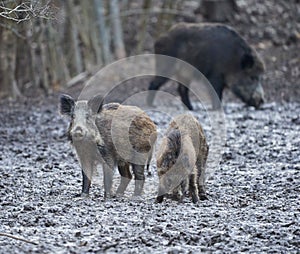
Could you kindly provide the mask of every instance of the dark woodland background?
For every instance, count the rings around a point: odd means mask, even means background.
[[[144,0],[140,1],[132,0],[90,0],[86,1],[72,0],[22,0],[2,0],[0,4],[0,98],[24,98],[47,94],[67,89],[75,85],[82,84],[96,71],[107,64],[123,57],[144,53],[152,53],[155,39],[176,23],[181,21],[192,22],[219,22],[231,25],[255,47],[262,56],[266,64],[267,69],[264,79],[264,87],[268,101],[300,101],[299,83],[300,71],[299,63],[300,55],[299,43],[300,39],[300,5],[299,0],[201,0]]]

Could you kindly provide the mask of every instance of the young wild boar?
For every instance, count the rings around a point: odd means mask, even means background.
[[[62,95],[60,99],[60,110],[61,114],[71,116],[71,121],[68,132],[69,136],[78,156],[82,170],[83,181],[82,186],[82,196],[88,196],[92,178],[94,172],[98,163],[101,163],[103,167],[105,198],[111,196],[112,180],[114,168],[116,165],[121,175],[121,181],[117,191],[118,194],[123,194],[132,177],[129,167],[132,166],[134,177],[135,175],[135,188],[134,195],[139,195],[142,193],[144,181],[144,166],[149,167],[152,154],[152,150],[157,134],[155,125],[144,111],[134,106],[124,106],[117,103],[110,103],[102,106],[97,97],[89,101],[81,100],[76,102],[73,98],[68,95]]]
[[[199,198],[202,200],[206,199],[205,190],[205,167],[209,149],[201,126],[197,120],[191,115],[187,114],[183,114],[175,117],[168,127],[166,134],[158,151],[157,156],[157,166],[159,181],[158,195],[156,201],[159,203],[163,201],[165,194],[172,192],[174,198],[180,201],[182,200],[185,190],[186,185],[188,185],[189,193],[194,203],[198,202]]]
[[[264,94],[261,82],[261,78],[264,71],[264,63],[255,50],[232,28],[228,26],[220,24],[211,24],[207,23],[197,24],[179,23],[171,28],[168,32],[159,38],[155,43],[155,54],[170,56],[180,59],[192,65],[200,71],[209,81],[213,87],[219,99],[213,97],[213,107],[216,108],[220,107],[219,101],[221,101],[223,89],[227,87],[232,90],[234,94],[247,104],[257,108],[264,102]],[[178,90],[183,103],[192,111],[192,107],[188,94],[189,88],[179,84]],[[167,77],[157,76],[152,80],[148,90],[158,90],[168,79]],[[160,57],[160,61],[156,61],[156,70],[163,70],[167,73],[171,74],[177,71],[175,65],[169,66],[167,70],[163,62]],[[149,105],[152,105],[155,93],[149,93],[147,100]],[[187,86],[190,83],[193,77],[185,77]]]

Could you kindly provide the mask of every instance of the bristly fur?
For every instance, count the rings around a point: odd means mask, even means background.
[[[175,159],[177,159],[179,155],[181,147],[181,135],[180,130],[176,129],[174,129],[169,132],[167,136],[169,149],[175,152]]]
[[[182,198],[186,188],[186,183],[188,183],[189,193],[191,196],[194,203],[198,202],[199,199],[205,199],[205,168],[208,152],[208,147],[203,130],[199,122],[190,114],[183,114],[175,117],[169,125],[166,135],[162,140],[162,142],[157,154],[157,171],[159,178],[159,187],[157,199],[157,202],[162,202],[164,194],[171,191],[176,200],[180,201]],[[183,184],[179,186],[180,180]]]
[[[120,104],[118,103],[107,103],[109,104],[104,104],[101,109],[100,112],[104,110],[117,110],[119,108]]]
[[[154,46],[154,51],[158,56],[156,60],[156,68],[160,69],[163,64],[159,55],[164,55],[174,57],[185,61],[193,66],[203,74],[211,84],[217,95],[212,96],[213,108],[221,108],[222,94],[226,86],[234,92],[237,85],[240,91],[244,91],[245,95],[241,93],[236,93],[237,96],[249,105],[257,107],[263,102],[264,96],[260,83],[251,78],[259,79],[265,70],[263,59],[258,55],[256,51],[237,31],[230,27],[223,24],[209,23],[176,23],[171,29],[156,40]],[[163,78],[156,75],[151,82],[148,88],[150,90],[157,90],[166,83],[169,78]],[[178,91],[184,104],[192,111],[192,107],[187,89],[179,87]],[[247,92],[248,87],[259,87],[261,91],[254,94],[251,92]],[[151,104],[154,98],[154,94],[148,96],[147,101]],[[175,66],[169,66],[168,72],[177,71]],[[192,74],[188,81],[196,77]]]
[[[97,144],[97,147],[99,152],[103,158],[107,158],[106,157],[108,154],[107,148],[103,145]]]

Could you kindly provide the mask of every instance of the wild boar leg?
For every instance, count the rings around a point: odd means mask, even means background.
[[[153,154],[153,150],[154,146],[153,145],[150,151],[149,151],[146,163],[146,171],[148,176],[152,175],[152,172],[150,170],[150,166]]]
[[[119,163],[118,168],[119,172],[121,176],[121,181],[119,186],[117,190],[117,194],[119,194],[123,195],[128,185],[132,178],[132,175],[129,168],[129,163],[125,163],[125,162],[123,163]]]
[[[89,194],[89,192],[93,175],[96,165],[95,165],[93,160],[92,157],[88,156],[83,157],[81,152],[77,153],[80,154],[79,160],[81,165],[82,171],[82,188],[81,197],[87,197]]]
[[[112,186],[113,180],[113,167],[110,166],[106,164],[103,165],[104,184],[104,198],[110,198],[112,196],[111,193]]]
[[[167,83],[168,78],[160,76],[155,76],[155,78],[151,82],[148,88],[148,90],[152,90],[153,91],[149,93],[147,99],[147,104],[151,106],[153,105],[153,103],[155,96],[156,92],[154,91],[159,90],[159,89],[166,81]]]
[[[206,148],[202,147],[201,146],[201,151],[200,149],[199,154],[201,154],[201,156],[198,156],[196,164],[197,170],[197,177],[198,191],[200,200],[204,200],[208,199],[206,195],[205,186],[205,171],[206,163],[208,155],[209,148],[207,146]]]
[[[189,192],[192,198],[193,203],[197,203],[199,201],[198,190],[197,182],[197,178],[196,174],[191,174],[189,178]]]
[[[139,165],[133,164],[132,167],[135,178],[135,185],[134,196],[138,196],[142,194],[144,184],[145,180],[144,171],[144,165]]]
[[[91,179],[87,177],[87,176],[84,171],[83,169],[82,171],[82,175],[83,179],[82,186],[82,191],[81,196],[83,197],[87,197],[89,194],[89,192],[91,184]]]
[[[156,203],[162,203],[165,195],[165,192],[161,185],[161,183],[159,183],[158,195],[157,195],[156,199]]]
[[[200,175],[198,179],[198,191],[200,200],[206,200],[209,198],[207,198],[205,190],[204,177],[203,175]]]
[[[208,77],[208,79],[210,82],[217,96],[217,98],[213,92],[212,90],[211,93],[212,94],[210,94],[212,102],[213,109],[219,109],[221,106],[222,96],[223,90],[225,85],[224,84],[223,78],[217,75],[212,76]]]
[[[181,84],[179,84],[178,87],[178,91],[181,97],[182,102],[184,103],[189,110],[193,110],[193,108],[190,101],[188,93],[189,92],[189,88]]]
[[[189,182],[188,178],[184,180],[181,182],[181,189],[183,194],[183,198],[185,196],[188,196],[188,186]]]
[[[207,198],[205,191],[205,176],[203,168],[203,166],[199,166],[198,171],[198,191],[200,200],[206,200]]]

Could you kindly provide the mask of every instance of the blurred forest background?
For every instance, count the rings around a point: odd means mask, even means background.
[[[40,94],[49,94],[85,81],[96,71],[107,64],[123,57],[144,53],[152,53],[155,39],[170,28],[174,24],[181,21],[192,22],[220,22],[231,25],[255,47],[265,60],[267,68],[264,83],[268,99],[285,100],[300,100],[299,82],[300,78],[300,51],[299,47],[300,35],[300,5],[299,0],[166,0],[83,0],[1,0],[0,8],[0,98],[15,98]]]

